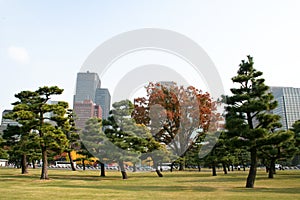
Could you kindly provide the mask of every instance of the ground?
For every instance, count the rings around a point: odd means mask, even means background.
[[[292,170],[278,171],[274,179],[268,179],[264,170],[259,170],[254,189],[245,189],[245,183],[248,172],[239,171],[231,172],[224,176],[220,170],[217,177],[211,176],[211,172],[207,170],[202,172],[191,171],[179,172],[164,172],[164,177],[160,178],[156,176],[155,172],[144,172],[128,173],[130,179],[122,181],[120,172],[114,171],[107,171],[107,177],[99,177],[99,171],[94,170],[73,172],[68,170],[50,169],[49,174],[50,180],[45,181],[39,180],[40,169],[30,169],[28,175],[20,175],[20,169],[0,168],[0,199],[12,199],[16,200],[21,199],[96,199],[123,199],[153,199],[157,200],[162,199],[170,199],[174,200],[179,199],[183,200],[200,199],[241,199],[245,200],[250,199],[292,199],[290,200],[300,199],[300,170]]]

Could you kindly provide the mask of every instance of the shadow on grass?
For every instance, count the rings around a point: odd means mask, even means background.
[[[154,191],[169,192],[188,191],[208,192],[212,192],[216,191],[216,189],[212,187],[196,186],[192,186],[188,187],[184,186],[149,186],[137,185],[131,186],[133,185],[128,186],[120,185],[100,185],[102,186],[96,185],[56,185],[52,184],[47,187],[55,187],[77,189],[88,189],[111,190],[111,189],[115,190],[130,191],[134,191],[138,192],[143,191]]]
[[[242,187],[244,188],[236,188],[225,190],[231,192],[236,192],[241,193],[239,192],[256,193],[260,192],[263,193],[270,193],[287,194],[300,194],[300,187],[290,188],[246,188]]]

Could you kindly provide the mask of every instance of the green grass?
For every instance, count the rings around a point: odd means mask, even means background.
[[[107,172],[107,177],[99,177],[99,171],[78,171],[74,172],[65,170],[49,170],[50,180],[45,181],[39,180],[40,169],[31,169],[27,175],[21,175],[19,169],[0,168],[0,199],[12,199],[16,200],[21,199],[51,199],[55,200],[60,199],[123,199],[152,199],[156,200],[163,199],[170,199],[174,200],[179,199],[183,200],[200,199],[241,199],[245,200],[250,199],[292,199],[290,200],[300,199],[300,170],[290,171],[279,171],[273,180],[267,178],[267,174],[263,171],[259,170],[254,189],[245,189],[245,183],[247,172],[238,171],[223,175],[220,171],[217,177],[212,177],[210,172],[165,172],[164,177],[160,178],[156,176],[155,172],[139,173],[128,173],[130,179],[126,180],[122,180],[119,172]]]

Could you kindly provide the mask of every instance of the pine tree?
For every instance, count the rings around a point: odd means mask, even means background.
[[[41,179],[49,179],[48,174],[48,152],[53,151],[60,152],[64,150],[68,144],[68,140],[62,130],[51,123],[52,122],[56,123],[53,119],[49,118],[49,114],[54,114],[55,116],[64,115],[65,113],[65,107],[60,104],[47,104],[53,95],[58,95],[62,94],[63,90],[55,86],[50,87],[44,86],[35,91],[22,91],[14,96],[19,100],[11,105],[14,105],[13,112],[10,116],[21,125],[25,125],[30,127],[33,132],[37,133],[38,138],[38,144],[41,150],[42,158],[42,164]]]
[[[99,160],[96,162],[99,162],[101,167],[101,171],[100,176],[104,177],[105,175],[105,170],[104,161],[108,161],[109,155],[109,145],[103,131],[102,130],[102,120],[98,118],[89,118],[91,119],[87,120],[86,124],[83,130],[81,131],[80,136],[82,143],[81,149],[77,152],[80,154],[84,156],[84,158],[92,158],[94,157]]]
[[[253,188],[256,176],[257,168],[258,151],[263,145],[270,144],[269,135],[277,128],[280,126],[279,121],[279,116],[269,113],[277,106],[277,102],[273,100],[272,94],[268,91],[269,87],[264,84],[265,79],[261,78],[263,73],[255,69],[253,59],[251,56],[247,56],[247,61],[242,60],[237,75],[232,78],[232,81],[239,86],[231,89],[232,95],[225,98],[225,103],[227,104],[226,111],[227,111],[226,118],[226,127],[228,130],[227,134],[233,144],[235,143],[239,146],[246,148],[250,153],[251,160],[249,173],[247,178],[246,187],[249,188]]]
[[[71,167],[72,171],[76,171],[76,168],[75,168],[73,159],[71,155],[71,151],[75,151],[75,148],[79,146],[79,135],[77,131],[76,132],[75,121],[74,117],[75,118],[73,110],[68,108],[68,103],[64,102],[57,102],[60,107],[60,109],[56,111],[55,115],[51,117],[51,121],[52,120],[56,122],[56,128],[60,129],[65,135],[68,141],[68,145],[65,150],[67,152]]]

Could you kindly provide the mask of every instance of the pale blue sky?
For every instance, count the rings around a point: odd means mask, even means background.
[[[264,76],[268,85],[300,87],[299,71],[300,65],[300,1],[284,0],[280,1],[272,0],[204,0],[139,0],[85,1],[81,0],[69,1],[0,0],[0,64],[1,68],[0,89],[1,93],[0,104],[0,111],[11,107],[11,103],[15,101],[14,94],[22,90],[36,90],[39,86],[50,85],[57,85],[66,90],[59,99],[67,101],[72,104],[76,75],[84,61],[95,48],[108,39],[123,32],[143,28],[160,28],[172,30],[185,35],[199,44],[208,54],[215,64],[221,76],[226,93],[232,85],[231,77],[235,75],[241,60],[249,54],[254,57],[256,68],[264,72]],[[108,83],[103,82],[103,87],[109,87]]]

